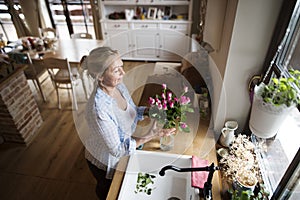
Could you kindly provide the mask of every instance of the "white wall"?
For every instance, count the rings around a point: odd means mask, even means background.
[[[247,87],[249,81],[252,76],[261,72],[264,59],[266,55],[275,25],[282,1],[283,0],[239,0],[233,28],[233,32],[229,49],[228,57],[226,65],[226,69],[224,75],[223,87],[225,92],[221,94],[219,105],[215,110],[214,129],[218,133],[224,124],[224,120],[229,120],[233,119],[238,121],[239,125],[239,131],[243,129],[248,117],[250,106],[249,96]],[[216,95],[220,94],[220,91],[216,91]],[[227,105],[224,109],[223,105]]]

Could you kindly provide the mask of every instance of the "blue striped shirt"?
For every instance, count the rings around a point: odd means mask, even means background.
[[[106,178],[112,178],[114,171],[118,162],[121,157],[130,155],[136,150],[136,141],[131,137],[135,130],[138,121],[143,119],[143,114],[146,107],[137,107],[134,103],[125,85],[122,83],[117,86],[117,88],[127,102],[127,107],[125,111],[119,108],[115,99],[105,93],[98,87],[96,87],[88,101],[86,108],[86,118],[89,129],[89,133],[85,136],[86,158],[88,160],[99,168],[107,171]]]

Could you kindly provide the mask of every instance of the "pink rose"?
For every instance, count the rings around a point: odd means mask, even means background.
[[[157,105],[159,110],[161,110],[163,108],[161,103],[157,103],[159,104]]]
[[[184,105],[188,104],[190,102],[190,98],[185,96],[181,96],[180,101],[181,104]]]
[[[154,105],[155,104],[155,100],[151,97],[150,97],[148,102],[149,102],[150,105]]]
[[[162,88],[165,90],[167,87],[167,85],[166,84],[162,84]]]
[[[172,98],[172,94],[173,93],[169,92],[167,94],[167,99],[169,102]]]
[[[187,128],[187,124],[183,122],[180,122],[180,127],[184,129]]]
[[[162,106],[163,110],[167,110],[167,104],[164,103]]]
[[[188,87],[186,85],[184,88],[184,92],[187,93],[188,91]]]
[[[156,101],[156,105],[161,104],[161,101],[157,98],[154,100]]]

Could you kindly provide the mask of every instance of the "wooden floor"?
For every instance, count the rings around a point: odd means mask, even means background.
[[[49,78],[43,85],[47,98],[47,102],[43,102],[40,96],[36,91],[33,84],[29,81],[34,97],[38,104],[42,117],[44,121],[33,141],[28,146],[17,144],[7,144],[9,143],[0,144],[0,200],[69,200],[79,200],[86,199],[90,200],[97,199],[95,193],[95,188],[96,182],[90,172],[86,163],[84,156],[84,147],[78,135],[74,124],[72,112],[71,95],[69,92],[61,90],[62,109],[58,111],[57,106],[56,95]],[[79,105],[86,102],[81,83],[76,87],[78,102]],[[124,70],[127,71],[139,64],[138,62],[124,62]]]

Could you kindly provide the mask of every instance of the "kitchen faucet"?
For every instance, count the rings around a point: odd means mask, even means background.
[[[216,165],[215,167],[213,162],[210,166],[203,167],[185,168],[180,168],[172,165],[168,165],[162,168],[159,173],[160,176],[164,176],[166,170],[173,170],[179,172],[188,172],[203,171],[207,171],[209,172],[208,177],[205,183],[204,184],[203,192],[205,200],[209,200],[212,199],[212,180],[215,170],[220,170],[221,168],[217,166]]]

